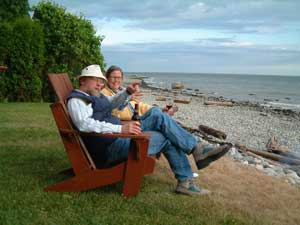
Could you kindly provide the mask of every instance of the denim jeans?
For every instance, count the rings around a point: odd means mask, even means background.
[[[147,131],[151,133],[151,136],[149,144],[148,153],[150,155],[154,155],[161,152],[165,155],[174,174],[176,179],[182,181],[192,177],[192,171],[186,154],[190,154],[191,150],[195,147],[197,141],[195,137],[180,126],[167,114],[162,112],[158,107],[153,107],[141,117],[141,125],[142,131]],[[111,144],[108,149],[108,161],[111,162],[119,161],[127,158],[130,143],[130,139],[126,138],[119,138]]]

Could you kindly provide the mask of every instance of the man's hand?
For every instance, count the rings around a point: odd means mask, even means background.
[[[127,122],[127,123],[122,125],[121,129],[121,133],[127,133],[134,134],[136,135],[141,133],[141,129],[140,124],[138,121],[129,121],[131,122]]]

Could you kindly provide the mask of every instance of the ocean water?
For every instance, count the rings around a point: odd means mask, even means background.
[[[206,94],[217,96],[222,96],[227,99],[231,99],[239,101],[249,101],[258,102],[278,108],[294,109],[292,110],[300,111],[300,76],[279,76],[257,75],[220,74],[207,74],[185,73],[151,73],[142,72],[138,73],[127,73],[127,75],[131,75],[146,76],[145,81],[153,86],[166,88],[170,89],[173,82],[182,82],[185,88],[193,89],[199,89],[199,92]]]

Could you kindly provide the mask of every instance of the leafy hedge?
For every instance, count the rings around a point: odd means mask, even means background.
[[[54,97],[53,91],[49,84],[47,76],[48,73],[57,73],[68,72],[73,81],[80,72],[82,68],[90,64],[100,64],[103,70],[105,65],[103,56],[100,51],[102,36],[97,36],[94,28],[91,22],[82,16],[78,16],[67,13],[65,9],[51,2],[44,1],[33,7],[33,15],[32,19],[25,15],[12,21],[8,20],[4,22],[0,22],[0,65],[7,65],[9,70],[0,72],[0,101],[52,101]]]
[[[41,96],[42,84],[41,80],[42,74],[42,69],[44,65],[44,45],[43,34],[41,26],[27,17],[28,18],[19,18],[9,25],[7,24],[3,27],[6,27],[5,33],[6,31],[7,40],[3,42],[6,46],[6,63],[9,67],[9,69],[6,73],[1,75],[0,84],[1,88],[0,93],[0,99],[10,101],[41,101]]]

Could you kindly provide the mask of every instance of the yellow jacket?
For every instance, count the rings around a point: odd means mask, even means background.
[[[121,110],[117,109],[113,109],[111,114],[117,117],[122,120],[131,120],[133,114],[130,108],[131,107],[127,105]],[[149,110],[152,106],[147,104],[143,102],[139,102],[139,113],[140,117],[142,115]],[[115,92],[108,87],[106,86],[102,91],[103,95],[108,96],[112,96],[116,94]],[[130,104],[133,110],[136,103],[135,101],[131,101],[127,104]]]

